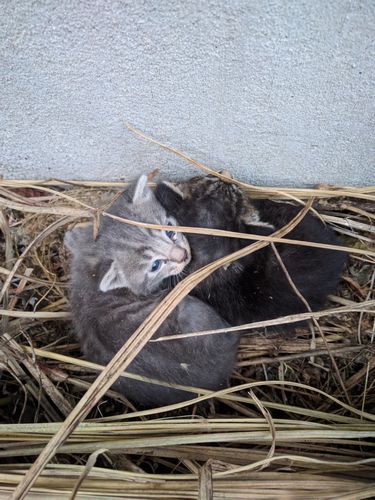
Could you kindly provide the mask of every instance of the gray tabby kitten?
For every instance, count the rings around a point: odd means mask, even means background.
[[[71,305],[73,322],[84,354],[87,359],[106,365],[136,329],[168,293],[165,287],[166,279],[179,275],[191,259],[189,244],[182,233],[149,229],[128,225],[104,216],[97,239],[93,240],[92,227],[75,227],[65,235],[65,244],[72,254],[71,269]],[[238,334],[224,333],[213,336],[205,336],[155,343],[148,343],[129,366],[129,372],[171,383],[200,387],[214,390],[225,387],[234,365],[238,343]],[[176,225],[176,220],[168,216],[147,185],[147,176],[141,176],[138,181],[120,196],[109,210],[112,214],[139,221],[167,225]],[[224,328],[228,325],[211,307],[194,297],[188,296],[174,310],[153,337],[211,329]],[[122,378],[115,383],[115,388],[137,404],[148,407],[174,403],[191,397],[189,392]]]

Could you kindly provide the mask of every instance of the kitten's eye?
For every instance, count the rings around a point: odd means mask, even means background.
[[[151,268],[151,272],[155,272],[161,267],[162,261],[159,259],[154,261]]]
[[[174,242],[176,241],[177,237],[177,233],[174,231],[166,231],[166,233],[167,237],[173,241]],[[172,225],[169,221],[168,225]]]

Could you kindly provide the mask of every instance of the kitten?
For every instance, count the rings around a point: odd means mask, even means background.
[[[190,248],[185,236],[181,233],[141,228],[103,217],[97,240],[93,240],[92,226],[76,227],[65,235],[65,244],[72,253],[71,272],[71,307],[73,321],[85,358],[106,365],[136,329],[169,292],[163,286],[168,278],[178,276],[190,261]],[[224,333],[217,336],[194,337],[157,343],[149,342],[128,367],[129,372],[172,383],[198,387],[214,390],[225,387],[234,365],[238,342],[238,334]],[[138,181],[118,198],[108,212],[112,214],[139,221],[167,225],[176,225],[176,220],[168,216],[147,185],[147,176],[141,176]],[[228,325],[211,307],[194,297],[186,296],[167,318],[153,338],[215,328],[224,328]],[[145,407],[165,405],[188,399],[192,394],[181,390],[120,378],[114,387],[135,403]]]
[[[263,235],[270,235],[297,215],[302,208],[285,202],[253,199],[236,185],[222,181],[217,177],[209,175],[174,184],[167,182],[159,183],[155,192],[156,196],[169,213],[175,217],[180,225],[221,229]],[[193,292],[198,297],[214,307],[231,324],[238,325],[249,322],[265,320],[296,313],[306,312],[306,307],[293,290],[272,249],[268,247],[236,261],[227,268],[221,268],[197,286]],[[277,243],[276,247],[293,281],[312,309],[317,310],[324,306],[327,295],[336,291],[346,257],[343,252]],[[250,244],[249,240],[202,235],[188,234],[193,255],[190,270],[195,270],[212,261]],[[298,226],[286,236],[291,239],[337,244],[337,239],[333,231],[309,212]]]

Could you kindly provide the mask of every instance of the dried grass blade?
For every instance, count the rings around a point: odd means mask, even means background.
[[[232,182],[250,191],[261,192],[271,194],[279,194],[283,197],[288,197],[293,196],[293,193],[298,193],[301,195],[316,197],[315,196],[321,197],[326,196],[330,197],[339,196],[343,196],[367,199],[375,202],[375,197],[367,194],[375,192],[375,187],[354,188],[316,189],[279,188],[269,188],[257,186],[231,179]],[[155,139],[132,126],[132,125],[126,122],[126,127],[132,132],[142,138],[174,154],[203,171],[216,176],[224,181],[228,182],[228,178],[211,168],[195,160],[184,153]]]
[[[100,449],[90,454],[90,455],[85,466],[85,467],[76,484],[69,499],[69,500],[73,500],[75,499],[80,488],[83,482],[87,477],[94,466],[99,455],[104,453],[109,450],[104,449]]]
[[[0,206],[17,210],[24,212],[49,214],[53,215],[68,216],[74,217],[74,219],[87,217],[91,217],[92,213],[88,210],[78,209],[70,207],[64,207],[42,206],[40,205],[36,206],[32,206],[22,203],[16,203],[0,197]]]
[[[208,335],[226,332],[235,332],[245,330],[264,328],[264,327],[285,324],[290,324],[304,320],[339,314],[343,314],[349,312],[360,312],[364,311],[368,313],[372,313],[375,306],[375,299],[359,303],[353,303],[353,306],[347,306],[319,311],[309,312],[286,316],[281,317],[270,320],[255,322],[232,327],[195,332],[191,332],[183,334],[178,334],[171,336],[157,337],[159,338],[150,340],[150,342],[158,342],[186,338],[195,336]]]
[[[274,422],[271,415],[268,411],[257,397],[252,389],[250,388],[249,393],[251,397],[254,401],[256,405],[263,415],[269,425],[272,438],[272,443],[266,458],[268,459],[274,456],[275,452],[276,444],[276,430]],[[259,470],[263,470],[267,465],[263,465]]]
[[[59,312],[27,311],[10,310],[6,309],[0,309],[0,316],[3,316],[19,318],[45,319],[55,320],[58,319],[66,319],[70,318],[70,313],[66,312]]]
[[[199,470],[199,483],[198,500],[213,500],[213,492],[212,471],[211,466],[207,461]]]

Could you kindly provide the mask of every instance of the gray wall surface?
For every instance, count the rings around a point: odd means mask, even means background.
[[[350,185],[373,183],[375,168],[374,102],[375,60],[375,0],[227,0],[141,0],[34,0],[0,0],[0,174],[8,178],[129,179],[160,166],[163,177],[185,177],[196,171],[174,156],[132,135],[124,126],[125,121],[217,169],[228,168],[240,179],[262,184],[289,185],[308,185],[321,182]]]

